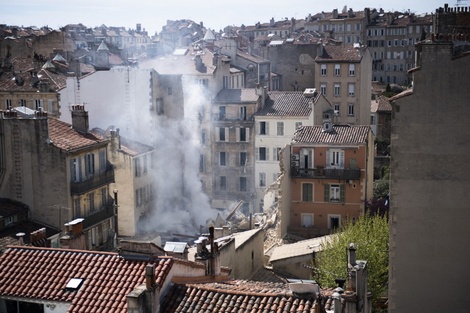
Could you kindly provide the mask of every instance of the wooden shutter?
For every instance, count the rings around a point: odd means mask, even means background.
[[[246,128],[246,134],[245,132],[246,140],[244,141],[249,142],[249,138],[250,132],[249,133],[250,129],[248,128]]]
[[[229,128],[227,127],[225,127],[225,141],[228,142],[229,142]]]
[[[308,149],[308,169],[313,169],[313,149]]]
[[[215,127],[215,129],[216,141],[220,141],[220,129],[219,127]]]
[[[240,142],[240,129],[238,126],[236,129],[236,142]]]
[[[343,185],[340,185],[340,200],[341,202],[345,202],[345,185],[341,184]]]
[[[339,165],[341,168],[344,168],[344,152],[342,149],[340,152],[340,156]]]
[[[329,198],[330,185],[328,184],[324,184],[324,200],[325,202],[329,202],[330,201]]]

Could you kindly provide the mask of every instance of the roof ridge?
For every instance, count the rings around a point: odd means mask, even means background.
[[[29,246],[25,246],[9,245],[5,248],[7,249],[22,250],[36,250],[56,252],[71,252],[78,253],[97,254],[115,256],[121,256],[116,252],[101,251],[89,250],[81,250],[75,249],[57,248],[41,247]]]

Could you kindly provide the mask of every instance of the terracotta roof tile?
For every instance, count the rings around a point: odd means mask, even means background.
[[[312,109],[312,104],[310,101],[311,98],[308,98],[304,96],[303,92],[297,91],[272,91],[268,93],[268,97],[263,108],[256,112],[255,116],[310,116]]]
[[[286,283],[266,283],[247,281],[240,281],[236,280],[222,283],[188,284],[184,285],[180,284],[173,285],[162,301],[161,308],[161,312],[185,312],[189,313],[205,311],[210,312],[313,312],[317,302],[315,295],[311,294],[299,296],[293,294]]]
[[[50,117],[49,119],[48,117],[49,135],[53,145],[62,150],[67,151],[71,151],[86,148],[98,144],[107,144],[108,140],[101,136],[89,132],[87,133],[83,133],[79,132],[72,128],[70,124],[66,123],[55,118]]]
[[[346,125],[334,125],[331,132],[324,132],[322,126],[304,126],[299,128],[295,133],[292,142],[295,143],[304,143],[327,144],[351,144],[366,143],[370,130],[370,126],[358,126],[354,125],[350,126]]]
[[[24,247],[9,247],[0,258],[0,295],[14,297],[71,302],[69,312],[103,312],[105,308],[112,308],[111,312],[127,312],[127,301],[126,296],[136,287],[145,282],[145,266],[148,262],[128,260],[114,253],[59,249]],[[162,271],[155,274],[165,279],[168,274],[173,260],[169,258],[150,260],[158,265],[167,265],[162,267]],[[71,278],[80,278],[84,280],[83,284],[79,287],[79,292],[71,292],[64,288]],[[95,268],[99,271],[80,271],[78,264],[81,260],[86,269]],[[136,263],[140,264],[141,272],[125,272],[134,267]],[[129,278],[131,280],[123,287],[119,287],[120,282]],[[124,270],[117,274],[110,266]]]
[[[317,62],[361,62],[362,58],[360,50],[351,46],[344,46],[324,45],[324,47],[322,55],[317,56],[315,60]]]

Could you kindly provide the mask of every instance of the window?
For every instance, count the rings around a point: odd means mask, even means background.
[[[355,64],[349,64],[349,76],[355,76]]]
[[[160,98],[156,99],[156,110],[157,115],[163,115],[164,113],[164,107],[163,98]]]
[[[237,139],[236,137],[237,142],[248,142],[249,140],[249,128],[238,128],[236,129],[236,133]]]
[[[219,187],[219,188],[221,191],[225,191],[227,189],[227,185],[226,176],[220,176]]]
[[[348,103],[348,116],[354,116],[354,103]]]
[[[219,120],[221,120],[225,119],[226,115],[226,107],[224,106],[219,106]]]
[[[240,119],[242,120],[246,120],[247,118],[247,108],[246,106],[242,106],[241,108],[240,106]]]
[[[355,96],[355,84],[353,83],[349,83],[348,86],[348,96],[353,97]]]
[[[148,171],[148,157],[149,156],[145,155],[143,157],[143,174],[146,174]]]
[[[335,64],[335,76],[340,76],[341,74],[340,67],[341,69],[340,64]]]
[[[257,159],[261,161],[265,161],[269,160],[269,152],[268,148],[264,147],[259,147],[257,150]]]
[[[327,155],[327,166],[331,168],[343,168],[344,166],[344,151],[339,149],[329,149]]]
[[[142,205],[142,195],[141,190],[140,188],[135,190],[135,203],[136,207],[138,207]]]
[[[302,148],[300,151],[300,161],[299,159],[300,168],[305,169],[313,169],[313,149],[311,148]]]
[[[13,223],[17,222],[17,215],[12,215],[14,216],[9,216],[5,218],[4,223],[5,226]]]
[[[295,128],[296,130],[301,127],[302,127],[302,122],[295,122]]]
[[[320,91],[322,95],[326,96],[327,94],[327,87],[326,83],[321,83],[320,86]]]
[[[284,123],[282,122],[277,122],[277,135],[279,136],[283,136],[284,134]]]
[[[304,227],[313,227],[314,225],[314,214],[301,213],[301,226]]]
[[[280,153],[282,148],[280,147],[275,147],[277,148],[273,148],[273,160],[275,161],[279,161],[280,159]]]
[[[259,135],[268,135],[269,133],[269,123],[265,121],[260,121],[259,124]]]
[[[335,97],[339,97],[340,95],[340,83],[335,83],[334,86],[334,95]]]
[[[80,182],[81,180],[81,161],[79,157],[71,159],[71,168],[70,166],[71,172],[71,181],[74,182]]]
[[[35,104],[35,110],[39,110],[38,111],[43,109],[44,108],[43,104],[43,100],[41,99],[36,99],[34,100]]]
[[[302,183],[302,201],[305,202],[312,202],[313,200],[313,184],[311,183]]]
[[[140,177],[142,173],[141,170],[141,163],[140,165],[141,161],[140,158],[136,157],[135,159],[134,157],[134,173],[135,177]]]
[[[95,212],[95,196],[94,192],[92,192],[88,195],[89,199],[89,204],[90,212]]]
[[[204,172],[204,155],[200,154],[199,161],[199,172],[202,173]]]
[[[370,123],[371,125],[375,125],[375,117],[376,116],[372,115],[370,117]]]
[[[245,166],[247,162],[247,152],[240,152],[239,157],[239,165],[241,166]]]
[[[345,189],[344,185],[340,184],[325,184],[324,187],[324,198],[325,202],[344,202],[345,200],[345,193],[344,189]]]
[[[206,144],[206,131],[204,130],[202,130],[201,135],[201,144],[204,144],[202,145]]]
[[[229,87],[229,77],[227,76],[223,76],[223,89],[228,89]]]
[[[11,109],[11,99],[6,99],[5,101],[6,105],[6,109],[9,110]]]
[[[88,177],[93,176],[95,172],[94,158],[94,154],[93,153],[89,153],[85,155],[85,175]]]
[[[240,177],[239,179],[240,187],[240,191],[247,191],[247,178],[245,177]]]
[[[20,106],[25,107],[26,105],[26,100],[24,99],[20,99]]]
[[[216,127],[216,141],[228,141],[228,136],[229,128],[227,127]]]
[[[266,173],[264,172],[260,172],[259,175],[259,187],[266,187]]]
[[[340,227],[341,219],[341,215],[335,214],[328,214],[328,228],[331,229],[336,229]]]
[[[227,154],[229,153],[227,153],[223,151],[224,152],[219,152],[219,165],[222,166],[226,166],[227,164]]]
[[[334,112],[335,116],[339,116],[340,114],[340,103],[334,103]]]
[[[55,101],[51,99],[48,99],[48,112],[49,112],[53,114],[55,114],[56,109],[55,108]]]
[[[326,76],[327,74],[327,65],[325,64],[321,64],[321,76]]]

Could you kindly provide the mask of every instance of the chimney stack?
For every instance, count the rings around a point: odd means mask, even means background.
[[[155,276],[155,264],[148,264],[146,267],[146,275],[145,273],[146,279],[146,289],[149,290],[153,290],[156,285]]]
[[[79,104],[77,105],[73,105],[72,108],[72,128],[82,133],[88,133],[89,128],[88,111],[85,111],[85,108],[83,104]]]
[[[348,267],[354,267],[356,264],[356,247],[354,243],[350,243],[349,247],[348,248]]]
[[[17,233],[16,236],[17,236],[19,241],[19,245],[24,245],[24,241],[23,237],[25,236],[25,233],[21,232],[19,233]]]

